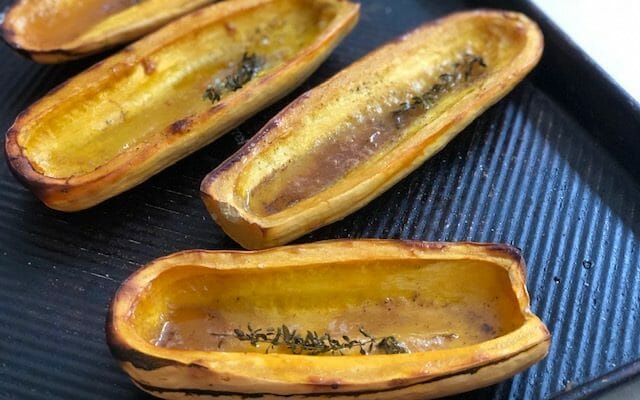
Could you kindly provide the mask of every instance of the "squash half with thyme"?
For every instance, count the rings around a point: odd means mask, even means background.
[[[44,63],[58,63],[78,58],[107,49],[121,43],[128,42],[156,29],[174,19],[213,2],[211,0],[49,0],[17,0],[13,6],[6,11],[4,20],[1,25],[3,37],[8,44],[35,60]]]
[[[120,287],[112,303],[107,320],[107,339],[113,355],[138,387],[158,397],[170,399],[205,398],[289,398],[427,399],[470,390],[504,380],[543,358],[548,351],[551,336],[543,323],[530,311],[523,260],[518,251],[507,245],[435,243],[383,240],[341,240],[277,248],[255,252],[186,251],[158,259],[137,271]]]
[[[511,90],[538,62],[543,46],[543,38],[536,24],[522,14],[496,11],[473,11],[457,13],[421,27],[361,59],[326,82],[304,94],[277,115],[241,149],[205,178],[201,186],[202,197],[214,219],[231,237],[246,248],[262,248],[286,243],[312,230],[337,220],[362,207],[401,179],[442,148],[477,116]]]
[[[332,0],[236,0],[221,3],[199,10],[174,22],[68,81],[20,114],[7,134],[6,149],[10,166],[19,178],[49,207],[65,211],[85,209],[132,187],[214,140],[255,113],[283,96],[309,76],[357,22],[358,6],[348,1]]]

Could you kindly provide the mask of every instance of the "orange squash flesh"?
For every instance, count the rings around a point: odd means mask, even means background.
[[[3,38],[13,47],[23,52],[36,61],[44,63],[58,63],[86,56],[119,44],[128,42],[156,29],[174,19],[211,3],[211,0],[62,0],[19,0],[6,12],[2,27]]]
[[[363,206],[397,182],[442,148],[478,115],[505,95],[534,67],[540,57],[543,45],[542,36],[536,24],[522,14],[496,11],[471,11],[457,13],[421,27],[359,60],[326,82],[304,94],[273,118],[252,140],[204,179],[201,186],[202,197],[214,220],[235,240],[245,248],[258,249],[286,243],[314,229],[340,219]]]
[[[357,21],[359,7],[350,2],[335,0],[236,0],[221,3],[199,10],[171,24],[70,80],[30,107],[19,116],[7,134],[5,147],[10,166],[19,178],[49,207],[64,211],[75,211],[91,207],[136,185],[156,173],[214,140],[258,111],[285,95],[315,70]],[[208,89],[236,76],[253,56],[257,70],[239,89],[219,91],[219,99],[207,98]]]
[[[530,312],[522,259],[515,249],[504,245],[494,245],[411,242],[387,240],[343,240],[278,248],[257,252],[193,251],[178,253],[155,261],[139,270],[122,285],[113,301],[107,323],[107,338],[113,353],[137,386],[161,398],[188,398],[192,396],[255,396],[259,398],[304,397],[321,393],[342,398],[431,398],[469,390],[505,379],[542,358],[548,350],[550,336],[543,323]],[[364,340],[360,328],[377,338],[393,336],[410,351],[402,354],[386,354],[375,347],[360,355],[358,346],[339,352],[292,354],[291,347],[238,340],[233,330],[277,328],[284,325],[293,330]]]

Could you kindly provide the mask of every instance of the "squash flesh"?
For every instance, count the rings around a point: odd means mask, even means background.
[[[60,178],[84,174],[92,171],[124,152],[148,141],[172,123],[188,116],[200,114],[211,108],[212,103],[202,96],[208,84],[217,77],[223,78],[229,71],[229,65],[237,64],[242,58],[243,52],[254,53],[266,58],[267,65],[263,74],[280,66],[313,40],[324,20],[318,18],[319,9],[298,7],[290,2],[276,2],[276,7],[256,8],[233,21],[235,31],[231,37],[224,22],[217,21],[211,26],[204,26],[197,32],[178,38],[170,44],[146,55],[144,62],[114,73],[116,79],[105,79],[76,97],[69,98],[25,128],[18,141],[36,169],[46,176]],[[262,35],[259,31],[267,31],[269,35]]]
[[[339,338],[346,334],[352,338],[363,338],[360,327],[377,337],[393,336],[405,344],[411,352],[467,346],[496,338],[516,329],[524,321],[515,297],[509,286],[507,272],[492,264],[480,261],[469,261],[464,263],[387,261],[381,262],[364,262],[338,265],[312,265],[268,273],[257,269],[236,274],[215,272],[201,267],[182,266],[180,273],[165,272],[153,281],[153,287],[139,299],[132,320],[140,334],[156,346],[197,351],[265,352],[270,346],[263,344],[257,348],[232,336],[235,328],[245,329],[249,324],[255,328],[279,327],[284,324],[303,333],[309,330]],[[289,351],[285,346],[269,349],[269,353]],[[358,354],[356,349],[346,353]]]
[[[26,12],[20,13],[18,26],[29,27],[29,34],[24,36],[28,46],[42,48],[57,48],[79,37],[96,24],[136,4],[138,0],[91,0],[77,1],[71,6],[70,2],[58,1],[40,1],[31,2],[22,6]]]

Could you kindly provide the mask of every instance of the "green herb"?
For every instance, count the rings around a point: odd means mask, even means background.
[[[264,60],[256,55],[245,52],[238,66],[235,71],[223,79],[217,79],[207,86],[204,93],[203,98],[209,100],[214,104],[219,101],[224,93],[236,91],[241,88],[252,79],[253,79],[264,65]]]
[[[254,329],[249,325],[246,332],[241,329],[234,329],[233,336],[242,341],[249,341],[253,346],[257,347],[259,343],[269,344],[266,352],[277,346],[284,345],[294,354],[316,355],[325,353],[342,354],[344,350],[349,350],[355,348],[359,349],[360,354],[365,355],[371,353],[374,347],[387,354],[408,353],[408,348],[391,335],[378,340],[360,327],[359,331],[365,338],[353,339],[345,335],[339,339],[333,337],[327,333],[320,335],[315,331],[307,331],[304,336],[284,325],[278,328]]]
[[[407,348],[403,343],[398,341],[394,336],[390,336],[384,338],[377,344],[378,348],[385,352],[387,354],[397,354],[409,352]]]
[[[431,109],[444,94],[449,92],[460,83],[470,81],[468,80],[478,73],[478,68],[486,69],[487,65],[481,56],[470,53],[464,53],[462,56],[462,61],[452,64],[450,71],[443,73],[439,76],[438,81],[429,90],[422,94],[414,96],[409,100],[401,103],[399,108],[393,112],[397,127],[401,126],[400,119],[401,115],[410,110],[421,108],[425,110]]]

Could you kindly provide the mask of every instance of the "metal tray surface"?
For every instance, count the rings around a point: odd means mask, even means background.
[[[284,100],[257,115],[226,136],[132,190],[87,211],[67,215],[47,209],[12,177],[3,158],[0,162],[0,399],[147,399],[118,368],[105,344],[104,323],[108,305],[119,284],[142,264],[169,253],[192,248],[238,249],[210,219],[198,195],[200,180],[234,151],[287,103],[379,45],[431,19],[459,9],[481,6],[523,9],[545,29],[547,46],[540,67],[508,96],[474,122],[445,149],[383,195],[355,214],[302,238],[298,242],[337,238],[375,237],[446,241],[508,242],[522,249],[528,265],[528,283],[533,311],[547,323],[554,337],[547,359],[501,384],[452,398],[461,399],[549,398],[557,395],[581,399],[637,373],[640,356],[640,272],[640,184],[638,180],[640,116],[639,108],[553,25],[529,3],[500,1],[368,1],[363,1],[360,25],[308,81]],[[0,46],[0,130],[6,131],[18,113],[59,83],[97,61],[100,57],[60,66],[39,66]]]

